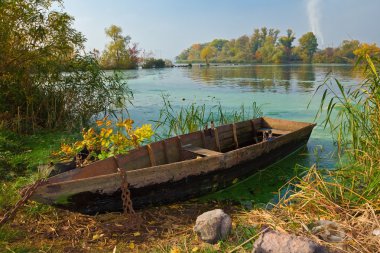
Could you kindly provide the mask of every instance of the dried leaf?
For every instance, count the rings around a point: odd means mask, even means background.
[[[95,240],[97,240],[104,236],[104,234],[99,234],[101,235],[98,234],[94,234],[96,235],[93,235],[92,239]]]

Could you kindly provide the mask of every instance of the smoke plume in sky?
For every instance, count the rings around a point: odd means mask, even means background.
[[[319,44],[323,45],[324,44],[324,40],[323,35],[321,30],[320,21],[321,16],[320,15],[320,0],[307,0],[307,9],[309,21],[310,28],[313,33],[315,34],[319,41]]]

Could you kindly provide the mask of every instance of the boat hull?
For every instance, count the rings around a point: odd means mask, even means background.
[[[235,150],[224,154],[216,158],[214,164],[218,164],[219,168],[208,172],[195,175],[190,175],[179,180],[175,180],[159,183],[155,183],[141,187],[135,187],[131,185],[130,189],[134,209],[138,209],[150,206],[166,204],[198,197],[228,187],[238,180],[244,179],[258,171],[280,160],[299,149],[306,144],[311,133],[312,128],[303,132],[296,138],[290,138],[288,137],[284,140],[274,140],[281,142],[275,146],[269,142],[263,143],[263,147],[257,148],[264,151],[258,156],[252,152],[257,152],[257,149],[249,147],[242,148],[243,150]],[[51,204],[55,206],[72,211],[88,214],[105,213],[105,212],[122,211],[121,190],[118,189],[113,192],[106,193],[101,190],[95,191],[87,191],[74,194],[67,198],[64,203],[56,202]],[[189,166],[189,170],[193,166],[201,166],[201,160],[199,163],[195,160],[193,165]],[[239,157],[244,150],[248,159],[245,157]]]

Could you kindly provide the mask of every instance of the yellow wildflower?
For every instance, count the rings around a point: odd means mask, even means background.
[[[138,128],[134,131],[134,136],[136,136],[138,142],[140,142],[146,139],[148,139],[152,137],[154,133],[150,124],[145,124]]]
[[[101,120],[96,120],[97,127],[98,126],[102,126],[104,122]]]

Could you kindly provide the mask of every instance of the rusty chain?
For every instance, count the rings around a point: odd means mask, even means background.
[[[130,191],[128,186],[126,170],[124,169],[119,168],[118,170],[120,174],[122,180],[121,183],[121,190],[122,192],[121,197],[123,204],[123,210],[124,214],[134,214],[135,212],[133,208]]]
[[[21,198],[15,205],[12,209],[5,213],[5,214],[1,220],[0,223],[0,227],[2,226],[8,221],[14,217],[19,208],[21,208],[28,200],[39,186],[43,184],[46,180],[47,179],[38,179],[34,184],[27,186],[20,191]]]

